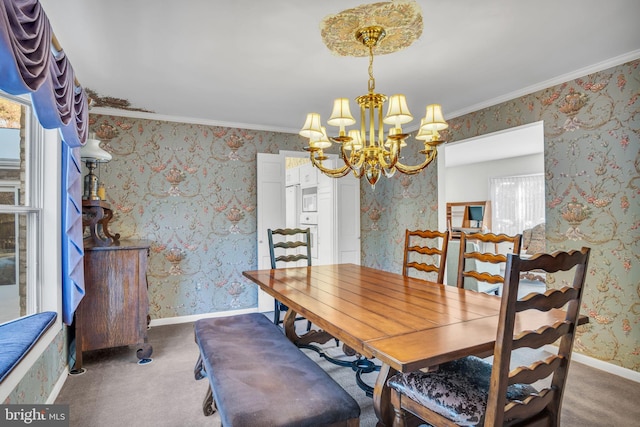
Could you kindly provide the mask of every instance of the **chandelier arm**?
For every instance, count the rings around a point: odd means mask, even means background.
[[[312,154],[311,158],[312,164],[316,167],[323,173],[330,177],[335,178],[339,178],[344,176],[349,173],[350,167],[346,164],[339,168],[335,169],[326,168],[322,165],[321,161],[318,161]]]
[[[382,167],[386,169],[390,169],[394,167],[397,163],[398,161],[398,156],[396,151],[394,154],[391,152],[386,152],[381,150],[378,154],[378,160]],[[387,156],[388,155],[390,161],[388,163],[385,157]]]
[[[346,166],[354,171],[359,170],[362,168],[364,162],[364,158],[363,151],[361,153],[358,158],[357,162],[353,163],[349,160],[350,156],[346,151],[343,144],[341,148],[341,152],[342,158]]]
[[[397,170],[404,174],[411,175],[416,174],[423,170],[427,166],[437,157],[437,150],[429,150],[424,154],[426,154],[425,161],[418,165],[412,166],[405,165],[400,162],[396,162],[395,166]]]

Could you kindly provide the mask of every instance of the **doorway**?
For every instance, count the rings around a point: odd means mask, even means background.
[[[267,235],[268,228],[298,227],[311,228],[308,224],[313,225],[314,236],[312,245],[315,249],[311,264],[316,265],[339,263],[360,263],[360,181],[351,175],[337,179],[326,176],[308,162],[308,154],[304,152],[282,151],[278,154],[257,153],[257,223],[258,269],[270,269],[270,260]],[[259,311],[273,311],[273,299],[259,289],[258,298]],[[297,194],[287,208],[287,193],[291,199],[291,194]],[[293,170],[297,170],[298,178],[296,179]],[[338,159],[334,157],[331,161],[335,163]]]

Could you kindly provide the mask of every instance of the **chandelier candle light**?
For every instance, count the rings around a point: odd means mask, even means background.
[[[399,162],[401,149],[407,145],[408,134],[404,133],[402,125],[412,121],[413,117],[408,108],[405,96],[401,94],[392,95],[388,100],[387,114],[383,116],[383,108],[388,96],[375,92],[375,80],[373,74],[374,47],[381,53],[391,53],[408,46],[419,37],[422,31],[422,18],[419,6],[413,1],[395,1],[360,6],[323,19],[322,33],[325,44],[335,53],[344,56],[369,56],[369,70],[368,93],[356,98],[360,111],[360,130],[346,130],[347,126],[356,124],[347,98],[336,98],[328,124],[339,128],[338,136],[329,137],[318,113],[309,113],[299,134],[309,139],[309,146],[304,149],[309,151],[312,164],[325,174],[336,178],[346,176],[351,170],[358,179],[365,176],[373,189],[381,175],[392,177],[396,171],[409,175],[418,173],[436,158],[438,145],[442,143],[439,132],[449,127],[442,114],[441,106],[437,104],[428,105],[415,139],[424,141],[424,149],[420,151],[425,157],[421,164],[409,166]],[[340,144],[340,155],[344,162],[344,166],[334,169],[323,166],[323,161],[329,159],[323,151],[331,146],[332,142]],[[370,24],[346,32],[354,35],[354,40],[342,40],[340,36],[354,22],[366,22]],[[381,16],[387,27],[375,24],[376,16]],[[384,124],[391,125],[385,135]],[[387,38],[388,43],[379,43],[386,37],[392,35]]]

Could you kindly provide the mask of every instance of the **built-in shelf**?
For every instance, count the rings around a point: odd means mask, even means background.
[[[486,231],[491,231],[491,201],[472,201],[470,202],[455,202],[447,203],[446,208],[446,213],[447,227],[450,232],[451,238],[459,238],[461,230],[467,233]]]

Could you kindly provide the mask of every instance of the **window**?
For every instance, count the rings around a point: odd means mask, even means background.
[[[490,177],[490,186],[492,205],[492,229],[494,233],[504,233],[510,235],[518,234],[541,223],[545,222],[544,183],[544,178],[543,174],[520,176],[498,177]]]
[[[43,186],[41,152],[43,134],[42,129],[35,119],[29,101],[0,93],[0,323],[21,316],[38,312],[42,310],[40,285],[42,249],[42,190]]]

